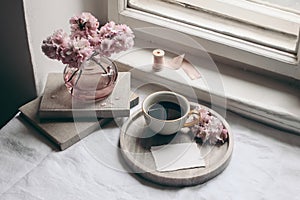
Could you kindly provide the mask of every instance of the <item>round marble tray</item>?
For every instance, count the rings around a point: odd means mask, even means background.
[[[120,137],[120,144],[122,155],[132,171],[151,181],[162,185],[175,186],[189,186],[203,183],[211,179],[221,173],[227,166],[230,160],[233,149],[233,139],[230,127],[223,117],[214,111],[204,106],[202,106],[208,109],[211,113],[213,115],[220,119],[228,130],[228,134],[229,138],[226,143],[220,146],[204,145],[198,145],[201,150],[201,153],[204,158],[206,164],[206,168],[198,168],[184,169],[175,171],[163,172],[156,171],[155,161],[150,151],[151,146],[155,146],[168,144],[192,142],[193,137],[188,134],[179,132],[170,136],[164,136],[153,132],[147,127],[141,110],[139,110],[132,115],[131,116],[122,127]],[[191,103],[191,108],[193,108],[199,104]]]

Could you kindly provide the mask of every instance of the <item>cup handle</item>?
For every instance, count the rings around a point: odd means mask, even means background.
[[[189,127],[193,126],[197,124],[199,124],[199,123],[201,120],[201,114],[198,112],[194,112],[196,111],[191,110],[188,115],[191,116],[189,115],[195,114],[199,116],[198,118],[190,122],[184,124],[184,127]]]

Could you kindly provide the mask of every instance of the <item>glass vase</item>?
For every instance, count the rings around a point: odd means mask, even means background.
[[[118,75],[118,71],[117,67],[114,62],[106,57],[95,54],[87,60],[78,68],[73,67],[68,64],[65,68],[63,74],[65,85],[72,96],[80,100],[87,101],[96,101],[104,99],[111,94],[115,86],[116,80]]]

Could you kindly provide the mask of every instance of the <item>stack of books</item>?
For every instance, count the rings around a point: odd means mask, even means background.
[[[19,108],[22,116],[38,129],[54,143],[60,150],[64,150],[82,139],[101,127],[112,119],[118,117],[128,117],[130,113],[130,108],[138,104],[139,100],[138,95],[130,91],[130,72],[119,72],[118,78],[114,90],[106,99],[94,102],[83,102],[71,96],[64,84],[62,74],[58,73],[50,73],[48,76],[43,96],[37,98]]]

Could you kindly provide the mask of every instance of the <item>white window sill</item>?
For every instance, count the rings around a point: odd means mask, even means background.
[[[288,83],[277,81],[270,78],[218,63],[217,65],[219,69],[222,69],[221,78],[223,83],[224,93],[214,91],[210,91],[205,84],[205,77],[207,74],[216,73],[205,68],[199,64],[197,67],[201,74],[205,76],[197,80],[191,80],[181,71],[172,70],[165,68],[159,72],[154,72],[151,67],[153,62],[152,53],[152,49],[137,49],[116,58],[120,71],[131,71],[132,78],[140,80],[144,83],[149,82],[161,84],[170,86],[173,91],[181,93],[191,98],[187,88],[192,88],[196,94],[198,99],[209,103],[211,96],[215,96],[220,99],[226,100],[226,105],[220,105],[231,111],[238,113],[242,115],[279,128],[300,134],[300,89]],[[178,73],[183,74],[185,82],[178,82]]]

